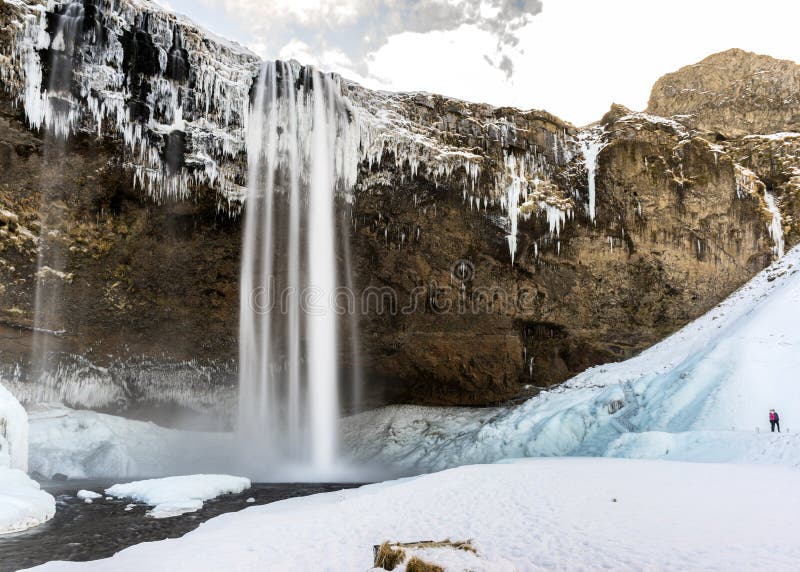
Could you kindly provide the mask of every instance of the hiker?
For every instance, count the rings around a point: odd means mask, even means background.
[[[779,415],[777,413],[774,409],[770,409],[769,415],[769,419],[771,426],[771,431],[775,433],[776,426],[779,433],[780,433]]]

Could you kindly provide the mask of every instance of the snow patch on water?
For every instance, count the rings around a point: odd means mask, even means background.
[[[199,474],[197,475],[178,476],[130,482],[125,484],[116,484],[105,490],[106,494],[116,498],[129,498],[154,507],[147,514],[154,518],[164,518],[176,516],[201,509],[204,502],[225,494],[236,494],[250,488],[251,482],[247,478],[224,475],[213,475]]]

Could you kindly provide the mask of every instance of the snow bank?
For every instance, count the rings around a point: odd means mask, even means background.
[[[25,473],[28,467],[28,418],[26,412],[13,396],[0,384],[0,534],[24,530],[49,520],[55,513],[55,501],[53,497],[40,489],[38,483],[30,479]]]
[[[189,472],[214,472],[215,468],[226,462],[231,449],[228,445],[232,437],[226,434],[180,431],[163,428],[152,423],[139,421],[88,411],[73,410],[59,405],[38,406],[30,415],[30,469],[48,477],[60,472],[71,478],[105,478],[146,477]]]
[[[55,499],[45,491],[40,490],[39,484],[32,480],[23,472],[17,469],[0,468],[0,534],[21,531],[40,524],[52,518],[55,513]]]
[[[28,469],[28,416],[24,409],[12,394],[0,383],[0,468],[15,468],[25,473]]]
[[[251,482],[247,478],[224,475],[188,475],[138,481],[125,484],[116,484],[105,491],[108,495],[119,498],[129,498],[155,507],[147,514],[155,518],[165,518],[199,510],[203,505],[204,501],[215,498],[223,494],[239,493],[251,487]]]
[[[770,407],[780,412],[784,431],[800,423],[800,338],[797,334],[800,317],[800,248],[794,249],[706,315],[636,357],[626,361],[592,368],[554,389],[546,391],[518,407],[485,410],[446,408],[390,407],[344,419],[345,441],[358,461],[389,465],[404,473],[437,470],[463,464],[492,462],[505,458],[541,456],[628,454],[646,458],[658,458],[664,455],[663,436],[626,436],[616,444],[622,433],[684,433],[674,439],[686,459],[774,462],[796,466],[800,463],[800,445],[787,438],[774,447],[766,434]],[[716,450],[703,439],[710,438],[723,450]],[[614,401],[624,405],[623,410],[614,411]]]
[[[373,546],[384,541],[457,540],[471,539],[481,559],[498,567],[507,562],[518,570],[693,570],[792,569],[800,559],[800,545],[796,540],[795,522],[800,506],[800,471],[776,466],[768,467],[602,459],[536,459],[504,464],[463,467],[430,475],[264,505],[215,518],[180,539],[141,544],[122,551],[109,560],[80,563],[52,562],[37,569],[51,571],[79,569],[129,571],[157,569],[180,570],[366,570],[372,566]]]

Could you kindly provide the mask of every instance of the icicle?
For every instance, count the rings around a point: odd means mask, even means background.
[[[514,264],[517,245],[517,231],[519,210],[518,209],[518,199],[520,195],[521,182],[524,177],[524,163],[518,164],[514,154],[507,154],[504,159],[506,174],[509,180],[506,189],[505,205],[509,221],[510,231],[507,237],[511,259],[512,267]]]
[[[764,194],[765,202],[769,211],[772,215],[771,223],[768,226],[769,233],[774,243],[773,252],[776,257],[780,258],[784,256],[785,246],[781,213],[774,196],[771,192],[765,189]]]
[[[594,222],[596,215],[596,180],[597,158],[604,145],[602,139],[605,131],[596,129],[581,133],[578,137],[584,157],[584,165],[587,172],[588,202],[588,213],[591,221]]]

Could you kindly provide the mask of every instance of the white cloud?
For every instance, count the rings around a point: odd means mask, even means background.
[[[539,1],[517,0],[315,0],[216,0],[169,0],[172,5],[214,31],[240,41],[267,58],[293,58],[331,70],[372,87],[400,90],[424,90],[491,104],[544,109],[578,125],[598,120],[614,101],[641,110],[645,108],[652,83],[662,75],[732,46],[800,62],[800,43],[796,39],[796,24],[800,19],[800,3],[764,0],[755,5],[749,0],[672,0],[668,2],[644,2],[637,0],[544,0],[544,9],[538,14]],[[506,74],[513,64],[513,75]]]
[[[434,93],[456,94],[465,99],[478,102],[496,98],[498,86],[506,84],[505,74],[483,57],[494,45],[495,39],[491,34],[474,26],[466,25],[452,31],[439,31],[424,33],[405,33],[391,36],[385,44],[369,56],[367,64],[369,86],[395,90],[414,91],[426,91]]]
[[[490,34],[494,41],[487,51],[499,62],[497,66],[510,76],[512,72],[511,61],[507,55],[520,41],[518,33],[541,9],[540,0],[268,0],[222,0],[222,5],[227,14],[271,53],[278,54],[284,49],[295,50],[299,41],[315,53],[328,51],[341,61],[342,55],[350,60],[349,67],[363,73],[368,55],[383,46],[392,36],[409,32],[423,33],[454,30],[464,25],[473,26]],[[220,5],[217,0],[200,0],[207,7]]]

